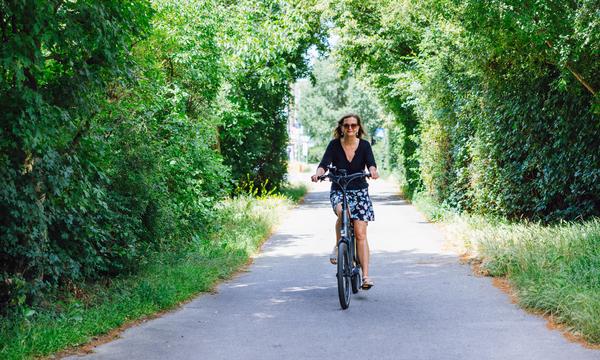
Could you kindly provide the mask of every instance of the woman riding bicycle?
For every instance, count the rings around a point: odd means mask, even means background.
[[[361,173],[367,167],[373,180],[379,177],[370,142],[361,139],[365,132],[362,127],[360,117],[355,114],[347,114],[340,119],[334,132],[334,140],[330,141],[315,174],[311,178],[313,182],[318,181],[319,176],[324,174],[328,165],[332,164],[335,168],[347,170],[347,174]],[[368,221],[374,221],[374,214],[371,200],[368,193],[368,183],[362,178],[354,181],[348,185],[347,194],[350,211],[350,216],[353,222],[357,250],[363,273],[363,289],[369,289],[375,284],[369,277],[369,248],[367,238],[367,229]],[[340,239],[340,232],[342,212],[342,192],[338,184],[332,183],[330,194],[330,200],[334,211],[338,218],[335,225],[336,235],[336,243],[330,256],[330,260],[333,265],[337,262],[337,245]]]

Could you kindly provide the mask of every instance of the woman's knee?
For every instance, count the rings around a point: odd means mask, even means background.
[[[357,243],[361,244],[365,242],[367,239],[366,233],[355,233],[355,236]]]
[[[367,231],[366,225],[355,222],[354,224],[354,228],[355,236],[358,242],[362,242],[366,240],[367,238]]]

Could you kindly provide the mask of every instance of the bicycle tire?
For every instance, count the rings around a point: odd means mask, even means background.
[[[341,241],[338,247],[337,270],[338,292],[340,304],[343,309],[348,309],[350,301],[351,273],[351,263],[349,257],[349,253],[347,243]]]
[[[354,256],[352,270],[352,279],[351,277],[352,293],[354,294],[358,293],[359,290],[362,284],[361,285],[360,263],[358,257],[356,245],[356,241],[354,235],[354,228],[352,224],[349,228],[350,228],[351,234],[353,241],[352,241],[354,248]]]
[[[360,272],[354,272],[354,270],[352,274],[351,281],[352,293],[355,294],[359,291],[360,287]]]

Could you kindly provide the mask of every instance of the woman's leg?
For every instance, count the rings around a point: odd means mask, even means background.
[[[367,226],[368,222],[359,220],[353,220],[354,226],[354,230],[357,248],[358,256],[360,261],[363,274],[363,277],[368,277],[369,271],[369,258],[370,254],[369,247],[367,239]]]
[[[341,204],[339,204],[335,207],[335,211],[337,215],[337,219],[335,225],[335,231],[336,233],[335,242],[334,246],[330,255],[330,261],[333,265],[337,263],[337,252],[338,254],[337,247],[338,243],[341,236],[340,232],[342,220],[341,219]]]

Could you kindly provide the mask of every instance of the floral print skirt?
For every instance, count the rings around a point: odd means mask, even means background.
[[[347,190],[346,192],[350,211],[351,219],[355,220],[370,221],[374,221],[374,214],[372,202],[368,193],[368,187],[363,189],[355,190]],[[334,213],[337,205],[342,203],[342,199],[343,195],[341,190],[332,190],[330,193],[330,200]]]

